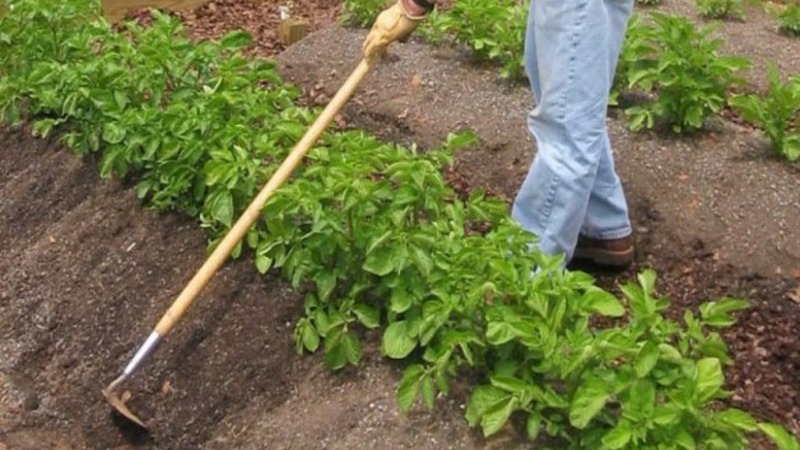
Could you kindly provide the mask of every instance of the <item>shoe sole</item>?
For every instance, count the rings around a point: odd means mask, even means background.
[[[624,268],[628,266],[633,262],[634,252],[634,248],[633,247],[622,251],[615,251],[595,249],[576,249],[573,259],[589,261],[597,265],[618,268]]]

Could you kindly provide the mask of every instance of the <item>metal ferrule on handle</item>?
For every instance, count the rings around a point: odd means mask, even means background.
[[[124,369],[122,374],[109,385],[105,390],[105,392],[112,392],[116,390],[118,386],[128,379],[148,358],[157,348],[162,339],[158,332],[153,331],[139,348]]]
[[[157,331],[153,331],[147,338],[137,351],[124,370],[124,375],[129,376],[138,369],[138,368],[157,348],[161,341],[161,337]]]

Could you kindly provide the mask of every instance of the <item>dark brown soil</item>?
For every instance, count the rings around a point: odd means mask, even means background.
[[[176,214],[151,212],[140,207],[131,185],[98,178],[94,160],[72,156],[54,141],[32,140],[26,129],[0,132],[0,355],[0,449],[177,449],[416,448],[520,448],[522,439],[511,431],[487,442],[463,423],[463,396],[441,399],[432,413],[421,408],[406,416],[398,411],[393,395],[402,367],[380,358],[372,335],[363,366],[332,375],[318,355],[301,357],[294,352],[291,330],[301,311],[302,295],[272,276],[259,277],[247,257],[223,267],[177,329],[129,385],[134,409],[152,420],[152,433],[145,434],[115,417],[99,390],[117,376],[141,341],[205,258],[205,238],[196,224]],[[672,298],[674,315],[707,299],[739,295],[754,304],[725,335],[736,360],[728,375],[732,404],[800,433],[800,171],[766,155],[763,139],[756,131],[730,123],[715,124],[711,133],[679,139],[653,134],[632,135],[624,128],[624,116],[612,110],[609,127],[631,207],[638,248],[636,265],[624,273],[612,275],[587,266],[610,290],[633,278],[638,270],[651,266],[659,272],[659,292]],[[427,147],[437,146],[451,130],[474,129],[480,134],[482,146],[459,154],[451,177],[461,189],[485,188],[501,198],[512,199],[530,161],[533,147],[524,124],[531,101],[526,86],[498,80],[493,70],[471,66],[459,51],[413,42],[398,46],[365,82],[348,106],[340,125],[364,127],[390,140]],[[339,2],[321,0],[305,2],[314,34],[277,56],[283,74],[306,89],[313,102],[330,98],[356,63],[363,32],[331,26]],[[284,49],[272,33],[277,20],[274,2],[224,0],[185,15],[195,37],[214,36],[241,25],[256,33],[255,53],[269,55]],[[733,25],[742,40],[759,39],[754,49],[771,46],[768,17],[754,13],[750,26]],[[800,41],[775,40],[782,47],[791,45],[791,55],[800,54]],[[800,62],[787,57],[781,70],[800,72]]]
[[[12,449],[19,445],[12,430],[36,428],[72,430],[65,435],[78,440],[67,445],[108,448],[142,436],[118,421],[102,405],[99,389],[117,375],[130,355],[204,255],[204,238],[193,223],[171,214],[160,215],[140,209],[134,192],[115,182],[98,180],[93,163],[82,161],[50,142],[36,142],[21,132],[3,132],[2,142],[15,145],[13,151],[0,152],[4,172],[0,181],[4,193],[0,238],[7,244],[0,270],[3,275],[0,310],[1,322],[9,325],[2,330],[3,371],[12,390],[22,394],[22,414],[4,438]],[[136,394],[132,402],[146,417],[159,417],[152,436],[153,442],[182,443],[190,447],[208,439],[212,426],[256,393],[270,393],[262,406],[266,411],[284,401],[291,382],[291,324],[299,310],[300,300],[281,283],[258,277],[248,260],[231,264],[219,273],[188,318],[143,375],[129,386]],[[34,441],[29,448],[42,448]]]

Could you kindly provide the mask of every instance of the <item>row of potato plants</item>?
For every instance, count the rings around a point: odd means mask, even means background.
[[[759,1],[753,2],[761,4],[766,12],[777,20],[777,28],[779,32],[791,37],[800,37],[800,1],[790,0],[784,4]],[[695,5],[700,16],[706,19],[716,19],[745,21],[744,2],[741,0],[695,0]],[[652,6],[661,4],[663,0],[636,0],[637,5]]]
[[[767,93],[738,96],[730,95],[735,90],[747,89],[744,81],[736,72],[752,67],[747,58],[722,55],[718,52],[724,41],[712,36],[720,24],[698,26],[685,17],[652,11],[645,14],[635,13],[630,20],[610,98],[610,105],[619,106],[623,95],[627,98],[625,112],[629,119],[629,128],[635,132],[664,126],[676,133],[692,133],[704,128],[709,118],[716,115],[725,108],[732,107],[746,119],[764,130],[776,155],[793,162],[800,158],[800,131],[797,126],[800,115],[800,76],[784,81],[776,78],[770,69],[771,89]],[[434,11],[419,32],[427,40],[440,43],[450,38],[467,45],[478,59],[496,61],[501,77],[519,79],[524,78],[523,45],[529,2],[516,0],[490,2],[470,0],[461,0],[442,11]],[[352,23],[368,26],[384,5],[384,1],[358,2],[345,0],[347,16]]]
[[[745,15],[742,0],[695,0],[694,2],[698,13],[702,18],[709,19],[734,20],[745,21]],[[662,0],[636,0],[636,4],[651,6],[660,4]]]
[[[746,120],[761,128],[769,140],[774,155],[795,162],[800,155],[800,75],[782,80],[774,66],[767,67],[769,86],[768,92],[731,94],[734,87],[743,92],[747,90],[746,82],[735,73],[752,66],[746,58],[720,55],[719,50],[723,43],[721,39],[711,37],[718,25],[709,25],[698,28],[684,18],[652,12],[649,16],[649,26],[642,15],[634,15],[631,19],[619,61],[612,98],[616,99],[621,93],[645,97],[624,110],[630,119],[629,126],[634,131],[651,128],[659,121],[677,133],[694,132],[702,129],[709,118],[729,107],[733,108]]]
[[[263,216],[244,241],[258,271],[276,270],[305,294],[305,315],[296,322],[295,334],[298,352],[324,350],[326,364],[334,370],[360,361],[365,330],[380,329],[383,355],[409,361],[396,393],[399,404],[406,411],[420,399],[431,408],[457,376],[476,381],[466,408],[466,421],[489,437],[519,416],[531,440],[546,436],[551,448],[656,449],[745,449],[753,432],[763,432],[782,450],[797,450],[800,445],[782,426],[757,420],[742,410],[728,407],[723,369],[732,362],[719,330],[734,324],[733,313],[748,306],[743,300],[727,298],[702,304],[697,312],[687,311],[679,322],[664,317],[670,301],[657,295],[655,273],[648,269],[623,287],[621,299],[602,289],[586,273],[557,270],[558,260],[535,252],[535,237],[521,230],[509,217],[505,204],[476,192],[464,199],[445,182],[442,173],[455,149],[472,141],[471,135],[452,135],[440,149],[425,152],[385,143],[361,131],[327,132],[294,177],[265,207]],[[234,32],[217,41],[189,42],[176,19],[156,12],[149,28],[127,22],[118,31],[102,18],[99,3],[80,0],[2,0],[8,12],[0,21],[0,120],[13,125],[30,121],[37,136],[54,133],[78,155],[98,154],[101,175],[139,179],[138,194],[150,207],[179,210],[198,219],[214,244],[301,135],[315,112],[296,105],[299,90],[283,83],[272,63],[244,58],[239,51],[250,41],[245,33]]]

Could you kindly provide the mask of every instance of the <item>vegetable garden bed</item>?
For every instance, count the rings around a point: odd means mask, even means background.
[[[649,376],[689,376],[673,392],[694,381],[703,404],[719,394],[722,355],[715,337],[705,344],[696,331],[682,348],[666,328],[645,337],[636,327],[650,329],[662,304],[631,286],[625,289],[634,310],[630,348],[564,361],[561,378],[552,379],[512,368],[514,359],[501,356],[515,339],[515,315],[532,313],[516,301],[539,291],[543,301],[564,306],[571,338],[608,340],[615,333],[586,332],[583,316],[621,314],[622,303],[579,278],[557,277],[526,288],[519,278],[531,270],[523,236],[504,222],[504,205],[475,198],[463,206],[461,198],[476,186],[487,158],[502,160],[525,146],[515,142],[492,153],[474,147],[447,177],[460,189],[452,192],[437,169],[445,153],[427,152],[416,155],[355,132],[328,136],[303,173],[274,202],[264,230],[247,239],[256,253],[228,267],[184,328],[133,389],[152,395],[133,398],[160,421],[150,439],[114,422],[95,395],[96,384],[117,366],[201,259],[203,236],[185,219],[136,211],[134,196],[198,217],[212,235],[222,232],[265,174],[258,160],[275,161],[300,134],[309,113],[289,106],[295,95],[290,87],[242,94],[254,77],[265,76],[273,86],[281,86],[266,67],[252,72],[236,61],[223,66],[226,82],[184,87],[186,94],[201,86],[207,100],[182,95],[171,64],[181,64],[174,54],[160,62],[164,70],[151,70],[154,80],[126,79],[113,64],[149,64],[121,41],[100,66],[110,79],[143,97],[122,97],[118,86],[105,101],[85,103],[91,96],[58,106],[81,125],[62,134],[75,149],[103,149],[103,157],[91,156],[105,174],[127,175],[121,184],[97,181],[88,166],[59,151],[52,137],[45,146],[18,132],[6,132],[4,141],[30,151],[3,152],[3,237],[12,250],[3,269],[3,321],[14,324],[3,336],[2,397],[12,414],[0,417],[6,431],[0,437],[12,447],[54,440],[73,447],[103,448],[123,443],[159,447],[180,445],[254,446],[266,440],[288,448],[296,438],[312,447],[327,440],[368,446],[389,429],[393,444],[435,447],[447,439],[458,447],[487,445],[458,425],[470,391],[450,368],[476,365],[475,381],[485,384],[469,402],[467,417],[486,432],[499,431],[511,409],[523,409],[518,433],[507,429],[502,435],[516,441],[540,426],[553,435],[589,426],[622,442],[626,429],[607,425],[618,419],[595,377],[619,377],[618,402],[649,393]],[[655,211],[667,206],[634,190],[632,196],[639,231],[640,257],[635,269],[619,277],[601,274],[600,283],[613,291],[650,265],[662,273],[657,292],[674,297],[668,316],[681,319],[683,308],[694,308],[703,300],[736,294],[754,302],[743,322],[724,333],[733,346],[733,406],[752,411],[758,418],[796,429],[797,397],[798,307],[793,303],[792,256],[776,262],[789,274],[751,277],[736,264],[725,264],[700,238],[692,248],[664,248],[664,238],[686,235],[661,223]],[[344,71],[357,52],[358,35],[334,30],[316,42],[317,63],[298,45],[294,78],[319,90],[320,79],[335,80],[320,54]],[[366,85],[363,106],[357,101],[343,122],[370,124],[403,140],[417,136],[402,124],[413,119],[397,99],[375,108],[397,92],[391,88],[378,95]],[[399,359],[423,342],[429,366],[410,365],[402,379],[401,404],[409,407],[416,391],[427,401],[453,377],[454,400],[441,402],[432,413],[417,409],[411,417],[398,415],[393,390],[401,375],[375,359],[382,352]],[[91,67],[49,67],[51,74],[79,74],[74,79],[40,73],[33,104],[49,115],[64,97],[40,95],[50,91],[78,94],[67,85],[95,69]],[[315,375],[322,360],[291,357],[293,334],[301,348],[326,347],[325,364],[336,369],[366,358],[367,369],[349,368],[342,374]],[[679,346],[693,372],[670,372],[670,350],[663,346],[654,366],[644,350],[658,344]],[[170,97],[161,132],[143,119],[149,110],[128,107],[129,103],[157,104],[164,94]],[[271,275],[264,284],[247,265],[264,271],[277,264],[296,288],[311,287],[317,294],[304,298]],[[208,130],[218,127],[205,142],[217,153],[168,141]],[[380,73],[419,87],[412,73],[390,59]],[[163,164],[172,145],[185,161],[204,160],[201,176],[186,166]],[[201,67],[220,50],[209,43],[186,60]],[[555,383],[544,410],[536,409],[536,387]],[[738,413],[718,419],[748,431],[756,425]],[[138,39],[155,50],[172,46],[155,32]],[[701,313],[707,322],[728,323],[727,313],[710,308]],[[465,312],[454,299],[460,293],[482,299]],[[189,111],[203,119],[222,112],[217,121],[172,120]],[[28,131],[43,133],[58,122],[57,114]],[[450,129],[442,124],[425,132],[442,140]],[[306,433],[295,417],[301,410],[312,417]],[[420,441],[413,428],[436,416]],[[482,183],[506,197],[513,182],[502,186]],[[285,75],[293,77],[290,51],[283,58]],[[328,416],[312,410],[333,397]],[[230,34],[223,46],[238,47],[242,36]],[[783,179],[796,183],[796,174],[779,165]],[[385,332],[368,331],[387,319],[391,322]],[[167,75],[168,92],[154,91]],[[364,404],[355,393],[367,393],[373,400]],[[248,148],[275,150],[250,156]],[[329,48],[335,39],[347,41],[347,46]],[[487,361],[492,383],[481,375]],[[101,130],[92,114],[105,115]],[[797,212],[789,208],[788,221],[795,224]],[[336,429],[345,425],[360,430],[349,433]],[[431,298],[424,286],[438,286]],[[270,131],[248,129],[254,122]],[[644,382],[627,383],[633,373]],[[235,111],[215,109],[220,102]],[[354,417],[340,415],[351,407]],[[444,110],[457,118],[462,111]]]

